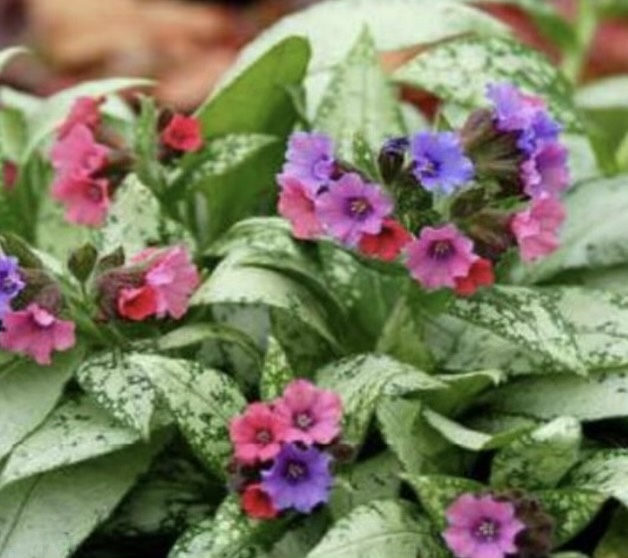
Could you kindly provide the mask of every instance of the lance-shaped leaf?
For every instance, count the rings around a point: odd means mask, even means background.
[[[316,547],[305,558],[380,558],[388,555],[397,558],[414,558],[419,555],[425,558],[446,558],[448,554],[428,520],[417,513],[416,508],[407,503],[391,500],[374,502],[357,508],[349,515],[335,524]]]
[[[281,396],[285,387],[296,377],[284,351],[280,344],[275,337],[270,336],[268,340],[268,345],[261,376],[260,390],[263,400],[272,400]]]
[[[436,376],[437,378],[445,383],[447,387],[432,394],[429,402],[432,409],[442,414],[456,416],[470,405],[479,395],[487,390],[500,384],[504,380],[504,375],[498,370],[483,370],[479,371],[456,374],[443,374]]]
[[[62,393],[66,383],[73,374],[83,355],[80,348],[70,352],[57,355],[51,366],[43,367],[29,361],[23,360],[10,361],[0,367],[0,458],[4,457],[14,446],[41,423],[56,404]]]
[[[183,434],[202,461],[219,477],[225,477],[232,451],[228,430],[230,420],[242,410],[246,402],[233,380],[220,372],[202,367],[191,361],[171,359],[163,357],[144,355],[147,372],[153,384],[165,401]]]
[[[77,378],[82,387],[105,409],[121,423],[139,432],[144,438],[148,437],[155,404],[155,391],[147,375],[147,368],[153,361],[144,359],[142,354],[123,354],[112,352],[103,352],[90,357],[81,365],[77,372]]]
[[[491,476],[491,485],[501,488],[519,488],[531,490],[555,487],[571,467],[578,461],[582,436],[580,423],[572,417],[560,417],[513,441],[507,446],[499,450],[492,461]]]
[[[452,101],[469,109],[487,105],[486,94],[488,85],[493,83],[510,82],[527,92],[541,96],[546,99],[554,116],[570,130],[581,131],[581,125],[574,107],[570,84],[551,62],[536,51],[510,38],[503,36],[465,36],[442,42],[427,49],[395,72],[394,77],[397,81],[431,91],[441,98]]]
[[[316,377],[319,385],[335,391],[341,396],[343,403],[343,433],[345,438],[353,443],[360,444],[364,438],[371,419],[381,398],[385,396],[396,396],[433,390],[443,387],[442,383],[418,369],[383,355],[366,354],[345,359],[331,364],[319,371]]]
[[[0,490],[0,558],[33,558],[37,557],[56,558],[68,558],[91,531],[113,511],[140,474],[144,472],[157,451],[161,448],[163,444],[153,444],[152,446],[138,445],[104,457],[27,479]]]
[[[602,450],[596,451],[574,468],[565,482],[565,485],[580,489],[588,489],[602,493],[619,501],[628,508],[628,451],[621,449],[616,450]]]
[[[14,448],[0,476],[0,486],[41,473],[91,459],[121,449],[138,441],[140,435],[135,431],[117,424],[115,420],[85,397],[74,400],[66,400],[30,435]]]
[[[332,80],[320,105],[314,123],[314,129],[326,132],[336,140],[339,155],[348,160],[353,160],[353,147],[356,136],[363,138],[372,149],[378,150],[386,137],[402,135],[405,131],[398,101],[392,88],[379,64],[374,41],[369,31],[365,28],[343,63],[335,70]]]
[[[615,514],[608,529],[596,549],[594,554],[594,558],[622,558],[628,545],[628,510],[624,509],[619,509]]]

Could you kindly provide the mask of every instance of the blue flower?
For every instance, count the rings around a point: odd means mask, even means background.
[[[425,189],[431,192],[438,192],[448,195],[453,193],[474,177],[474,167],[472,162],[465,154],[460,139],[457,134],[450,132],[421,132],[412,137],[410,146],[413,162],[413,174]]]
[[[10,308],[10,303],[21,291],[26,286],[22,279],[19,270],[18,261],[15,257],[0,256],[0,321],[4,315]]]
[[[275,508],[279,510],[284,510],[292,508],[303,513],[309,513],[318,505],[328,501],[333,479],[330,472],[331,457],[327,454],[320,451],[314,447],[304,447],[291,443],[283,446],[270,469],[262,473],[263,478],[262,483],[263,490],[269,495]]]
[[[304,185],[312,195],[316,194],[329,183],[335,166],[334,151],[334,145],[332,140],[329,136],[319,133],[294,132],[289,140],[286,161],[282,171],[282,175],[296,179]]]

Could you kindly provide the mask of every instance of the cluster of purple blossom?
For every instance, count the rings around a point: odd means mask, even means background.
[[[314,132],[295,132],[290,139],[284,166],[278,180],[281,189],[278,206],[279,213],[291,222],[294,236],[300,239],[314,239],[326,236],[367,256],[390,262],[402,257],[414,279],[427,289],[451,288],[464,297],[472,294],[480,287],[494,283],[494,267],[507,250],[517,247],[526,263],[545,256],[558,248],[558,230],[565,217],[559,197],[569,184],[566,149],[560,142],[560,126],[550,115],[543,100],[523,93],[509,83],[489,86],[487,96],[493,107],[473,112],[460,131],[424,131],[409,137],[392,138],[385,143],[379,155],[378,176],[371,176],[336,157],[333,141],[326,135]]]
[[[338,440],[341,433],[342,403],[337,393],[317,388],[308,381],[300,379],[292,382],[285,388],[282,397],[270,403],[251,403],[244,413],[231,421],[230,435],[234,450],[235,487],[241,495],[242,508],[248,516],[259,519],[273,519],[282,512],[292,509],[302,513],[309,513],[317,506],[328,501],[333,480],[331,470],[332,456],[329,450]]]
[[[458,497],[446,510],[447,527],[443,534],[446,544],[456,558],[545,558],[552,551],[555,520],[545,512],[539,500],[520,491],[511,491],[510,493],[498,494],[487,493],[481,494],[465,493]]]

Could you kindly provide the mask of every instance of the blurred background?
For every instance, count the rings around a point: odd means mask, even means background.
[[[155,78],[158,83],[156,95],[163,104],[182,110],[190,110],[199,104],[236,56],[241,47],[282,15],[315,3],[315,0],[60,0],[0,0],[0,47],[18,44],[29,46],[35,53],[35,57],[19,57],[3,75],[3,82],[21,90],[40,95],[47,95],[80,80],[112,76],[142,76]],[[598,28],[580,80],[587,81],[597,77],[628,73],[628,16],[611,9]],[[522,40],[543,50],[558,63],[560,55],[557,45],[547,40],[542,27],[522,9],[509,2],[479,2],[480,6],[513,26]],[[543,4],[555,4],[567,24],[577,11],[577,0],[528,0]]]

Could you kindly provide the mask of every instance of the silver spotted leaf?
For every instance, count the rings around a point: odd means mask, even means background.
[[[615,450],[599,450],[592,452],[590,456],[577,465],[571,472],[564,484],[580,489],[586,489],[598,492],[614,498],[620,502],[624,507],[628,507],[628,450],[617,449]]]
[[[270,401],[281,396],[285,387],[296,377],[284,351],[280,344],[274,336],[268,337],[268,344],[261,375],[260,388],[262,399]]]

